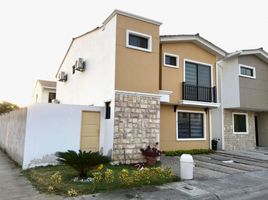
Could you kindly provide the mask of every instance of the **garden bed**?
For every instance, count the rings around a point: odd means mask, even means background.
[[[22,172],[32,183],[37,189],[42,192],[55,194],[67,196],[73,196],[93,193],[97,192],[106,191],[124,188],[129,188],[138,187],[146,185],[160,185],[166,183],[177,181],[180,179],[175,176],[169,168],[161,168],[159,162],[155,166],[145,167],[144,169],[140,170],[133,166],[129,165],[120,165],[114,166],[110,165],[106,165],[101,169],[91,170],[88,175],[95,175],[95,182],[75,182],[74,179],[77,175],[77,172],[69,166],[63,165],[40,167],[29,169]]]

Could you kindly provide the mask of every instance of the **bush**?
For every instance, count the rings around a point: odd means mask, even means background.
[[[69,150],[66,152],[57,152],[56,155],[58,158],[57,160],[61,163],[70,166],[78,172],[78,176],[79,178],[83,178],[87,177],[87,174],[89,170],[96,166],[101,164],[105,164],[110,162],[110,160],[108,157],[100,155],[98,152],[93,152],[89,151],[89,152],[79,150],[79,153]]]
[[[183,154],[189,154],[193,155],[198,154],[207,154],[212,153],[212,150],[208,149],[193,149],[191,150],[180,150],[172,151],[168,151],[162,152],[167,156],[179,156]]]

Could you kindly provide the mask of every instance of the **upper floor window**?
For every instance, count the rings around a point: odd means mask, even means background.
[[[152,51],[152,36],[141,33],[136,32],[128,30],[127,29],[126,42],[127,42],[126,45],[127,47],[139,50],[150,52]]]
[[[185,80],[186,84],[189,84],[194,86],[205,87],[211,87],[211,66],[205,64],[187,61],[185,63]]]
[[[233,113],[233,133],[238,134],[247,134],[248,132],[248,114],[246,113]]]
[[[244,65],[239,65],[240,75],[240,76],[250,78],[256,78],[256,74],[255,67],[248,66]]]
[[[167,53],[164,53],[164,65],[168,67],[171,67],[178,68],[179,64],[178,65],[179,61],[179,56]]]

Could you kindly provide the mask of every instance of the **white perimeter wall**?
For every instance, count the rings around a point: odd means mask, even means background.
[[[0,147],[14,160],[21,165],[22,165],[23,160],[24,144],[26,128],[27,111],[26,107],[21,109],[17,110],[6,114],[0,115]]]
[[[103,107],[82,106],[74,105],[52,104],[34,104],[28,108],[27,117],[25,141],[23,168],[24,169],[41,165],[51,164],[55,163],[55,158],[54,153],[58,151],[62,151],[73,150],[77,151],[80,147],[80,139],[81,121],[82,111],[101,111],[100,143],[100,148],[102,148],[105,155],[109,150],[109,148],[105,142],[105,138],[107,137],[107,132],[106,130],[109,124],[104,118]]]

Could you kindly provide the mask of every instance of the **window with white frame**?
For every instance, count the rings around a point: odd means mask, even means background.
[[[233,113],[233,133],[238,134],[247,134],[248,132],[248,114],[246,113]]]
[[[239,65],[240,75],[240,76],[245,77],[252,78],[256,78],[256,72],[255,67],[248,66],[244,65]]]
[[[205,130],[206,130],[205,126],[206,122],[205,117],[205,112],[193,112],[181,111],[177,111],[177,139],[180,140],[192,140],[205,139]]]
[[[139,50],[150,52],[152,51],[152,36],[145,34],[133,31],[127,30],[126,41],[127,42],[126,45],[127,47]]]
[[[179,64],[179,56],[177,55],[166,53],[164,53],[164,66],[178,68]]]

